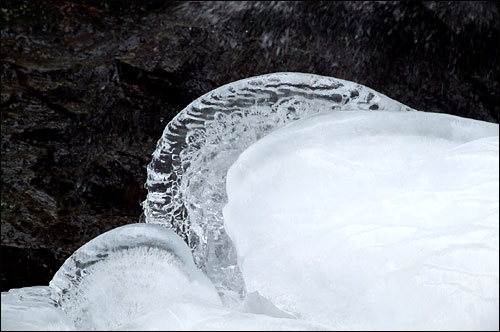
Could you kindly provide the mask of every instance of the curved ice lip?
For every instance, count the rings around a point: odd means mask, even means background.
[[[54,276],[49,285],[52,290],[51,296],[54,302],[58,306],[65,310],[64,302],[72,296],[72,289],[76,287],[86,275],[88,270],[94,265],[107,259],[110,254],[130,249],[141,248],[152,248],[167,252],[172,255],[185,267],[190,279],[196,279],[207,286],[212,287],[210,282],[201,271],[197,269],[193,261],[191,253],[182,239],[170,230],[158,225],[144,224],[130,224],[113,229],[100,235],[85,244],[77,250],[67,259]]]
[[[232,273],[236,281],[240,274],[236,261],[234,249],[223,228],[222,209],[227,201],[225,182],[227,170],[243,150],[271,131],[299,118],[325,111],[373,110],[396,111],[416,111],[388,97],[360,84],[335,78],[303,73],[274,73],[240,80],[220,87],[200,97],[183,109],[166,127],[148,166],[146,187],[148,191],[147,199],[143,203],[146,222],[159,224],[172,228],[185,239],[193,251],[195,263],[206,272],[219,290],[226,289],[243,293],[242,281],[227,285],[227,274]]]

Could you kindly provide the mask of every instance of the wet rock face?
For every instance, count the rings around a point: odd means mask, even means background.
[[[24,286],[47,284],[61,263],[77,248],[95,236],[120,225],[138,221],[142,211],[140,204],[145,198],[146,166],[166,123],[179,111],[197,97],[219,86],[242,78],[279,71],[309,72],[359,82],[419,110],[446,113],[499,123],[499,2],[382,2],[214,3],[210,2],[176,3],[150,0],[142,2],[89,1],[76,3],[65,1],[3,1],[2,6],[1,91],[2,133],[1,150],[2,211],[1,290]]]

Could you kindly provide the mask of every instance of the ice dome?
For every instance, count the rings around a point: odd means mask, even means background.
[[[224,210],[225,229],[235,246],[247,291],[257,292],[294,317],[326,324],[335,329],[494,329],[498,328],[499,214],[499,162],[498,125],[441,114],[417,112],[387,112],[353,111],[325,113],[297,121],[266,136],[244,151],[230,169],[227,176],[228,203]]]
[[[80,248],[67,260],[55,275],[49,285],[55,290],[55,300],[80,329],[90,329],[107,330],[119,328],[125,323],[160,309],[167,309],[179,303],[190,300],[197,302],[219,304],[220,299],[208,278],[195,266],[189,249],[179,236],[169,229],[157,225],[145,224],[131,224],[116,228],[97,237]],[[174,314],[162,316],[167,321],[178,322]]]

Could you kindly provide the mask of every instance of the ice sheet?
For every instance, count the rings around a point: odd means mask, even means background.
[[[78,329],[98,329],[102,330],[117,329],[128,322],[160,309],[166,309],[178,302],[189,301],[211,304],[220,304],[219,297],[210,281],[194,264],[190,250],[180,237],[172,231],[158,225],[144,224],[130,224],[109,231],[88,242],[75,252],[63,265],[56,274],[50,284],[54,301],[65,313]]]
[[[29,287],[2,292],[1,321],[1,330],[204,330],[208,329],[227,330],[327,330],[326,326],[293,319],[256,294],[249,297],[244,306],[237,308],[224,307],[212,283],[194,264],[189,248],[173,231],[159,225],[143,224],[131,224],[111,230],[90,241],[75,252],[63,265],[48,286]]]

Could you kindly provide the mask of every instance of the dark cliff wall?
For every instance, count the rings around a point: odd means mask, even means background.
[[[283,71],[307,72],[357,81],[419,110],[446,113],[494,122],[499,119],[499,2],[253,2],[249,3],[207,2],[184,3],[157,1],[6,1],[2,1],[1,61],[1,182],[1,284],[2,290],[23,286],[47,284],[64,259],[85,242],[103,232],[119,225],[138,221],[142,211],[140,204],[145,198],[146,166],[165,125],[174,115],[195,98],[225,83],[260,74]]]

